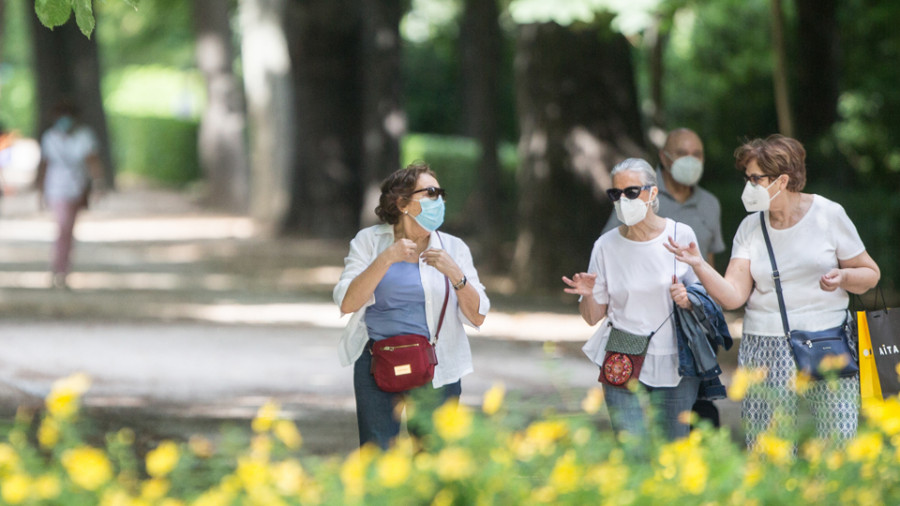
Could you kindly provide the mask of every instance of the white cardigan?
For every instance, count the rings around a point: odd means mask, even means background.
[[[446,312],[437,345],[438,362],[433,383],[435,388],[455,382],[473,371],[471,352],[463,324],[478,328],[468,320],[460,309],[455,291],[451,286]],[[352,281],[372,263],[378,255],[395,242],[392,225],[382,224],[362,229],[351,242],[349,254],[345,259],[345,267],[333,292],[334,302],[340,306]],[[473,264],[470,250],[460,238],[441,232],[432,232],[428,248],[445,249],[464,273],[468,283],[478,292],[480,300],[478,312],[485,316],[491,306]],[[365,321],[366,308],[375,303],[374,294],[360,309],[354,312],[347,325],[339,343],[339,358],[343,366],[349,366],[359,358],[369,338]],[[436,269],[420,261],[419,266],[425,297],[426,320],[430,333],[435,334],[445,293],[444,276]]]

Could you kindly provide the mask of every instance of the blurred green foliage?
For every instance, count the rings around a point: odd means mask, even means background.
[[[25,135],[32,135],[34,126],[35,88],[34,76],[31,67],[31,41],[28,24],[22,22],[33,4],[28,0],[5,0],[5,18],[0,29],[0,41],[3,52],[0,56],[0,123],[10,130],[16,130]]]
[[[146,116],[129,116],[109,113],[108,117],[112,140],[112,150],[120,172],[132,174],[170,186],[181,186],[196,180],[202,175],[199,164],[197,139],[198,121],[192,120]]]
[[[467,137],[434,135],[430,134],[409,134],[403,138],[401,146],[401,159],[404,165],[416,161],[425,161],[435,172],[442,187],[447,190],[447,201],[446,222],[452,230],[468,230],[473,228],[478,217],[465,211],[471,204],[470,198],[475,196],[479,188],[478,164],[480,156],[480,149],[477,142]],[[515,146],[509,143],[503,143],[498,150],[501,166],[501,180],[502,194],[494,197],[509,204],[505,207],[506,223],[512,223],[515,214],[514,197],[516,190],[515,178],[518,162]],[[515,227],[509,227],[509,231],[513,231]]]

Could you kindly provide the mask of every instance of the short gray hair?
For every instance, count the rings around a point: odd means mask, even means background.
[[[628,171],[636,172],[640,177],[643,186],[648,185],[658,187],[656,172],[650,164],[646,160],[639,158],[628,158],[614,166],[609,176],[612,178],[617,174]],[[655,214],[659,209],[658,191],[656,196],[651,202],[651,207]]]

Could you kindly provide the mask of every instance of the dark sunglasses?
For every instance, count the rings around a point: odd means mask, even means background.
[[[623,189],[611,188],[607,190],[607,194],[610,200],[614,202],[619,201],[622,195],[631,200],[638,198],[642,191],[652,188],[654,185],[646,185],[644,186],[630,186]]]
[[[445,189],[437,187],[428,187],[413,191],[411,195],[415,195],[416,193],[427,192],[427,197],[431,199],[435,199],[439,197],[445,198],[446,193]]]
[[[759,185],[761,179],[765,178],[770,180],[775,178],[771,176],[765,175],[749,175],[744,174],[743,177],[746,182],[752,182],[753,185]]]

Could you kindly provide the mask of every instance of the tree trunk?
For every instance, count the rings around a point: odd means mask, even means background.
[[[291,77],[291,66],[284,26],[286,0],[240,0],[240,17],[242,36],[242,63],[249,121],[249,141],[251,166],[250,213],[269,233],[277,231],[287,213],[290,195],[289,186],[294,154],[293,144],[296,137],[293,112],[293,91]]]
[[[294,144],[296,148],[290,203],[284,226],[286,232],[298,232],[318,237],[349,237],[358,230],[360,217],[362,148],[362,103],[360,50],[362,27],[362,12],[359,0],[290,0],[288,4],[289,50],[295,89],[296,125]]]
[[[560,276],[586,270],[591,248],[612,208],[603,193],[610,185],[609,173],[614,164],[626,157],[645,155],[629,45],[623,36],[611,32],[608,28],[590,27],[578,30],[547,23],[520,26],[518,34],[516,65],[517,105],[521,131],[519,144],[520,178],[519,234],[513,264],[517,285],[522,289],[561,289]]]
[[[405,2],[394,0],[363,0],[362,79],[362,108],[363,148],[361,177],[363,186],[363,204],[360,210],[360,220],[364,225],[373,224],[377,221],[374,212],[380,196],[380,183],[388,175],[400,167],[400,141],[406,130],[406,120],[401,103],[401,39],[399,31],[400,21],[405,11]]]
[[[664,68],[664,55],[666,39],[666,35],[662,29],[662,20],[660,15],[656,15],[653,23],[648,35],[648,44],[650,47],[650,57],[649,68],[651,99],[653,109],[651,119],[653,128],[657,130],[661,133],[666,131],[665,106],[663,92]]]
[[[803,41],[798,46],[797,71],[798,89],[803,91],[797,95],[797,135],[805,142],[813,141],[823,134],[829,131],[837,116],[837,103],[839,95],[839,61],[840,57],[838,27],[836,16],[836,0],[795,0],[797,9],[798,27],[798,40]]]
[[[786,47],[784,37],[784,17],[781,5],[781,0],[771,0],[772,32],[772,41],[775,64],[773,71],[773,82],[779,131],[783,135],[790,137],[794,136],[792,116],[789,98],[789,92],[787,70],[787,62]]]
[[[471,205],[467,206],[473,217],[478,217],[478,243],[483,251],[480,256],[476,248],[475,254],[482,257],[488,267],[495,268],[508,264],[509,258],[503,259],[501,227],[504,222],[503,212],[506,200],[501,183],[501,168],[498,156],[499,132],[499,89],[502,35],[499,23],[499,10],[496,0],[466,0],[460,31],[462,82],[466,122],[465,133],[477,140],[480,148],[480,158],[478,164],[478,188],[470,199]]]
[[[198,150],[208,186],[207,201],[216,207],[238,212],[247,212],[249,203],[249,185],[248,166],[244,134],[246,119],[242,89],[232,67],[234,56],[230,23],[229,3],[218,0],[194,0],[194,19],[196,35],[196,55],[198,66],[206,80],[207,101],[199,129]]]
[[[53,108],[60,100],[67,99],[79,106],[81,121],[93,130],[98,142],[101,160],[103,161],[107,184],[112,188],[115,171],[110,154],[107,124],[102,103],[99,60],[96,39],[85,37],[78,28],[73,17],[66,24],[51,30],[42,25],[32,9],[29,15],[32,21],[32,35],[39,115],[38,120],[38,136],[51,125]]]

